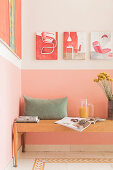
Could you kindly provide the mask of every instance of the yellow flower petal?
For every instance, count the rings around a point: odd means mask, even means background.
[[[99,80],[98,79],[94,79],[94,82],[99,82]]]

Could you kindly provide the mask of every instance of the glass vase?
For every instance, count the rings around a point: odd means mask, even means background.
[[[109,120],[113,120],[113,99],[112,101],[108,101],[108,118]]]

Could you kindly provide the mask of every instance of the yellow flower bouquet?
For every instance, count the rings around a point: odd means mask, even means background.
[[[111,78],[110,78],[109,74],[108,74],[104,72],[100,72],[102,73],[98,74],[96,79],[94,79],[94,82],[98,83],[98,84],[103,90],[105,94],[109,101],[112,101],[113,99],[112,89],[112,85],[113,79]]]

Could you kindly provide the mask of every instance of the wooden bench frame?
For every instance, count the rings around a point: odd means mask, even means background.
[[[53,123],[57,120],[40,120],[40,122],[38,123],[14,123],[14,157],[15,159],[14,164],[16,168],[17,166],[17,159],[18,145],[18,141],[21,136],[22,150],[24,153],[25,149],[25,142],[24,137],[25,139],[25,133],[30,132],[65,132],[69,133],[67,132],[80,133],[72,129],[65,127],[61,125],[55,124]],[[113,121],[111,120],[107,120],[103,122],[99,122],[94,125],[91,125],[86,129],[81,133],[95,132],[97,133],[100,132],[113,132]]]

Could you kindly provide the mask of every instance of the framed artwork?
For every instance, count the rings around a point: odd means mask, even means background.
[[[36,36],[36,59],[39,60],[57,60],[58,46],[58,32],[38,32]]]
[[[111,32],[91,32],[91,59],[95,59],[99,60],[98,59],[100,60],[103,59],[101,60],[105,59],[106,60],[113,59],[113,35],[112,35],[113,33]]]
[[[15,0],[9,0],[9,30],[10,42],[10,46],[14,51],[15,49]]]
[[[85,59],[86,49],[86,33],[84,32],[64,32],[63,43],[63,58],[66,60],[83,60]]]

